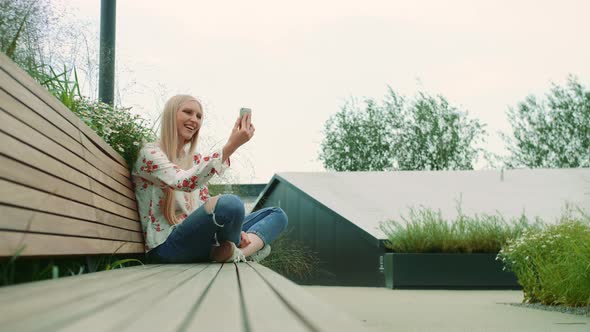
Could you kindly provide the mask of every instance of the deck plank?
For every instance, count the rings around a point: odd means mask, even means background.
[[[163,266],[164,265],[151,264],[147,265],[142,265],[105,271],[101,271],[74,276],[19,284],[4,287],[0,287],[0,307],[7,306],[19,301],[31,300],[31,297],[44,296],[50,295],[52,291],[61,291],[73,288],[78,288],[97,281],[106,282],[110,279],[114,279],[118,278]]]
[[[241,292],[243,296],[246,315],[252,331],[280,331],[284,332],[295,331],[313,331],[311,327],[306,325],[305,322],[300,320],[297,316],[274,292],[270,287],[256,272],[250,264],[237,264],[239,275]]]
[[[203,301],[197,309],[197,311],[191,315],[191,319],[178,330],[180,331],[231,331],[235,332],[246,331],[244,323],[244,317],[241,308],[236,268],[233,263],[224,263],[217,277],[214,280]]]
[[[91,284],[75,289],[68,289],[67,291],[55,292],[51,296],[47,296],[31,301],[22,302],[5,309],[3,313],[11,318],[1,325],[8,331],[45,331],[56,330],[67,324],[93,314],[126,298],[138,292],[146,291],[160,283],[179,274],[188,269],[188,267],[175,265],[148,270],[142,275],[134,274],[132,278],[120,278],[106,282],[97,281]]]
[[[364,330],[358,321],[353,320],[341,313],[337,312],[327,305],[319,301],[310,294],[305,291],[299,286],[264,266],[259,264],[252,264],[253,269],[267,282],[278,296],[304,320],[311,327],[313,331],[349,331],[353,332]]]
[[[185,326],[193,319],[194,312],[198,309],[207,295],[209,287],[220,271],[222,264],[213,263],[209,265],[201,272],[186,282],[179,285],[157,301],[145,307],[143,312],[132,319],[121,323],[112,331],[141,332],[148,331],[169,332],[182,331]],[[154,317],[165,317],[165,319],[154,319]],[[224,331],[219,328],[214,331]]]
[[[154,276],[175,268],[163,265],[158,267],[150,268],[126,268],[115,271],[105,272],[96,275],[92,273],[78,277],[72,277],[41,281],[29,284],[10,286],[6,294],[3,294],[0,304],[3,314],[0,318],[0,326],[32,316],[55,307],[86,300],[91,299],[98,294],[122,287],[132,286],[137,282],[147,277]],[[28,296],[22,296],[18,292],[22,292]],[[30,301],[33,296],[35,301]],[[32,287],[29,291],[28,287]]]
[[[0,322],[1,330],[12,331],[46,331],[50,330],[69,331],[117,331],[140,332],[146,331],[179,332],[198,330],[263,332],[268,331],[364,331],[359,323],[335,311],[280,275],[256,263],[224,264],[204,263],[199,264],[149,265],[101,272],[66,278],[0,288]]]
[[[170,292],[192,279],[205,270],[208,264],[186,264],[177,266],[181,269],[185,269],[180,273],[169,277],[162,275],[158,276],[158,280],[151,287],[146,287],[123,298],[119,301],[95,310],[89,315],[76,317],[80,319],[66,321],[59,327],[60,331],[65,332],[71,331],[74,332],[91,330],[98,325],[104,330],[120,331],[121,326],[126,324],[132,320],[136,320],[138,315],[142,314],[149,306],[156,304]],[[177,310],[187,312],[189,308],[177,308]],[[155,313],[155,317],[161,315],[161,313]],[[154,330],[152,325],[148,330]]]

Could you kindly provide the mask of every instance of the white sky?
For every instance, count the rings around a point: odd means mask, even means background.
[[[241,106],[252,107],[256,136],[233,157],[232,182],[251,183],[266,183],[274,173],[286,171],[322,171],[318,155],[324,123],[350,96],[383,98],[387,85],[410,98],[420,89],[445,96],[450,102],[486,124],[489,135],[486,149],[498,153],[503,151],[503,144],[496,131],[509,131],[505,112],[530,94],[541,95],[549,90],[551,81],[563,85],[569,73],[576,75],[584,85],[590,86],[590,19],[590,1],[438,1],[320,1],[159,1],[119,0],[117,4],[117,76],[122,105],[131,106],[147,118],[155,119],[167,97],[177,93],[190,93],[200,98],[205,104],[206,121],[202,132],[208,138],[201,148],[207,151],[215,141],[220,145],[225,142]],[[62,0],[70,12],[99,31],[100,0]]]

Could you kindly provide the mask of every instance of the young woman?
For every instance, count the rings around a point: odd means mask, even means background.
[[[287,226],[287,215],[279,208],[268,208],[257,211],[245,217],[244,205],[236,195],[220,195],[211,198],[206,185],[213,176],[222,174],[230,164],[230,156],[241,146],[251,139],[255,130],[249,113],[237,119],[227,142],[223,148],[205,156],[195,152],[204,116],[202,106],[196,98],[188,95],[176,95],[169,99],[165,105],[161,120],[160,140],[142,147],[132,172],[139,212],[146,244],[146,255],[149,261],[159,263],[183,263],[209,261],[224,262],[234,262],[245,261],[247,257],[259,262],[270,253],[270,244]]]

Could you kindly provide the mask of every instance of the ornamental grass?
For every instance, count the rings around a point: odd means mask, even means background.
[[[381,223],[380,228],[387,236],[386,247],[394,252],[405,253],[497,253],[508,240],[518,237],[527,229],[539,229],[543,223],[538,219],[531,221],[525,216],[508,220],[499,215],[485,215],[465,216],[459,208],[458,215],[453,222],[443,218],[441,212],[422,207],[418,209],[411,208],[408,217],[402,216],[400,220],[391,220]]]

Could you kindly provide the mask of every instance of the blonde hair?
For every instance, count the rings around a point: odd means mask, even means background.
[[[197,143],[198,136],[200,129],[193,136],[191,140],[188,152],[181,159],[177,154],[180,143],[178,137],[178,131],[176,117],[178,111],[183,104],[190,101],[195,101],[199,106],[202,112],[202,105],[196,98],[189,95],[175,95],[166,102],[162,115],[160,138],[160,148],[172,163],[176,164],[183,169],[189,169],[192,165],[193,156],[195,152]],[[162,207],[162,213],[170,225],[178,224],[178,219],[175,212],[175,190],[168,188],[163,189],[165,194],[164,203]],[[189,200],[189,211],[195,205],[191,194]]]

